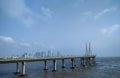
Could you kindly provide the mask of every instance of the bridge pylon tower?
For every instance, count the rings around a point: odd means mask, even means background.
[[[86,50],[85,55],[87,56],[91,56],[92,54],[91,43],[89,42],[90,43],[86,43],[85,48]]]

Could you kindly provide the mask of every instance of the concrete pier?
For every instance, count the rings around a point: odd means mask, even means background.
[[[86,66],[85,59],[86,58],[81,58],[81,66]]]
[[[71,69],[72,68],[75,68],[75,59],[71,59],[72,65]]]
[[[47,60],[45,60],[44,62],[45,66],[44,64],[44,70],[48,70],[47,65]]]
[[[57,70],[56,66],[57,64],[57,60],[53,60],[53,72]]]
[[[24,72],[26,71],[25,68],[26,68],[25,65],[27,63],[23,62],[22,63],[22,72],[21,76],[25,76],[28,75]]]
[[[95,58],[95,57],[90,58],[93,60],[91,60],[93,65],[96,63]]]
[[[64,58],[63,60],[62,58],[62,68],[65,68]]]
[[[82,58],[80,58],[80,66],[82,66],[83,62],[82,63]]]
[[[86,67],[89,66],[89,59],[87,57],[85,60],[85,65]]]
[[[83,66],[86,66],[85,59],[84,57],[83,60]]]
[[[19,66],[19,62],[17,62],[16,65],[16,72],[13,74],[20,74]]]
[[[89,58],[90,60],[89,59],[90,63],[89,61],[90,65],[93,65],[93,59],[91,58]]]
[[[89,66],[93,65],[91,63],[91,58],[88,58],[88,59]]]

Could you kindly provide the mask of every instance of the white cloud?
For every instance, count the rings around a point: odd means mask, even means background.
[[[99,31],[103,34],[111,34],[116,31],[120,28],[120,25],[119,24],[115,24],[110,27],[104,28],[103,28]]]
[[[11,44],[12,43],[11,47],[12,46],[20,46],[18,47],[22,46],[25,47],[29,47],[30,45],[31,44],[24,42],[22,42],[18,41],[20,42],[15,41],[12,37],[4,36],[0,36],[0,42],[3,42],[5,44]]]
[[[24,41],[19,41],[15,40],[11,37],[5,36],[0,36],[0,49],[2,45],[2,47],[4,47],[9,46],[9,47],[22,48],[31,48],[32,49],[34,47],[44,48],[45,49],[55,49],[54,46],[51,46],[48,48],[48,46],[46,46],[46,45],[42,43],[36,42],[29,43]],[[2,43],[2,44],[1,45],[1,43]],[[9,44],[11,45],[8,45]]]
[[[44,15],[48,17],[52,17],[52,12],[49,8],[45,7],[41,7],[41,9]]]
[[[118,8],[115,7],[111,7],[113,8],[105,9],[102,11],[98,13],[93,17],[96,19],[98,19],[105,14],[110,12],[113,11],[114,11]]]
[[[34,24],[35,20],[35,18],[41,17],[40,16],[40,15],[35,13],[26,6],[25,1],[26,0],[1,0],[0,3],[1,1],[0,5],[0,9],[6,14],[10,16],[18,19],[23,22],[26,27],[30,27]]]
[[[2,41],[6,43],[13,43],[16,42],[12,39],[14,38],[4,36],[0,36],[0,41]]]

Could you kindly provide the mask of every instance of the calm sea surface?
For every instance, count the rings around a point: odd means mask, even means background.
[[[56,72],[52,72],[53,64],[52,66],[52,61],[50,61],[46,64],[48,64],[48,69],[47,71],[43,70],[44,66],[44,62],[40,61],[42,62],[32,62],[26,63],[26,73],[28,74],[27,78],[120,78],[120,57],[113,57],[115,58],[111,57],[113,58],[98,58],[96,59],[97,63],[95,66],[87,67],[82,67],[80,66],[80,62],[81,61],[77,60],[77,67],[74,69],[70,69],[71,65],[71,61],[70,60],[66,60],[65,62],[66,68],[61,68],[61,61],[58,61],[57,66],[58,71]],[[0,64],[0,78],[19,78],[19,76],[12,74],[15,72],[16,68],[16,64],[12,63],[14,64]],[[21,68],[21,63],[20,66]]]

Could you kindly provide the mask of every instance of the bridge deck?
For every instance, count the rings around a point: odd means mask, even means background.
[[[12,58],[4,59],[0,59],[0,64],[3,63],[9,63],[22,62],[29,62],[38,61],[51,60],[59,60],[66,59],[70,59],[83,58],[94,58],[96,56],[66,56],[64,57],[46,57],[42,58],[44,57],[38,58]]]

